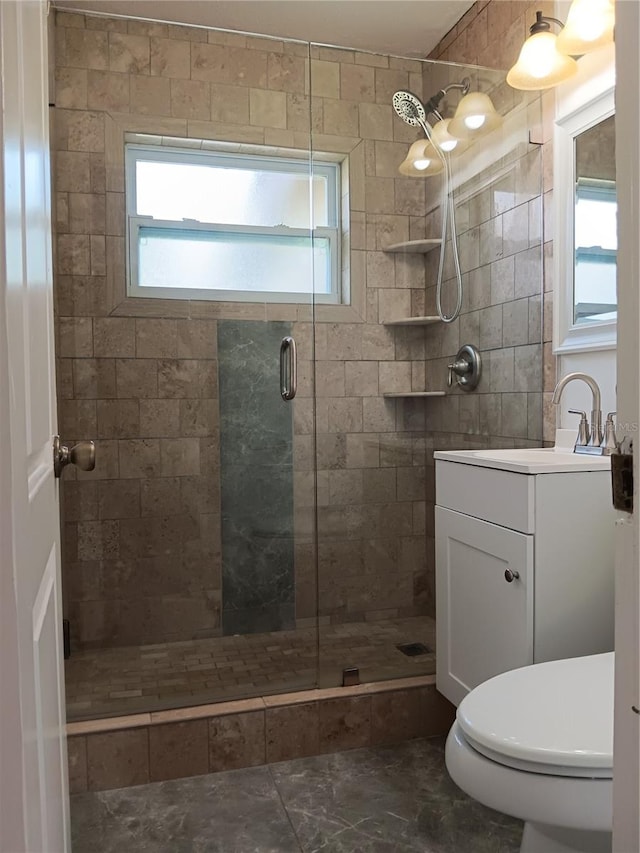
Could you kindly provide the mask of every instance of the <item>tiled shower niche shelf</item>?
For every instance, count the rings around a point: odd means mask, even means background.
[[[424,254],[433,250],[441,245],[441,239],[437,238],[405,241],[384,247],[383,251],[389,253],[409,253]]]
[[[385,320],[382,324],[386,326],[425,326],[441,322],[440,317],[436,315],[437,316],[425,316],[409,317],[392,320]]]
[[[406,392],[387,392],[382,395],[385,398],[419,398],[438,397],[442,397],[446,395],[446,391],[408,391]]]

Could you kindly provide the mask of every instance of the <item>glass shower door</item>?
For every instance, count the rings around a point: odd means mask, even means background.
[[[317,684],[313,355],[314,277],[326,290],[333,233],[330,225],[313,237],[310,212],[312,196],[330,196],[324,176],[312,176],[308,103],[309,45],[275,40],[228,45],[228,34],[211,30],[207,42],[242,68],[270,67],[269,74],[240,74],[238,86],[212,86],[211,121],[173,121],[174,135],[167,136],[167,119],[145,114],[142,134],[138,115],[123,116],[106,141],[111,183],[122,190],[104,236],[111,289],[92,300],[57,269],[61,429],[64,443],[97,439],[96,472],[66,472],[62,483],[64,614],[69,623],[70,651],[66,672],[69,719],[111,716],[237,699],[313,687]],[[91,348],[78,334],[95,328]],[[97,277],[91,286],[105,288],[105,279]]]

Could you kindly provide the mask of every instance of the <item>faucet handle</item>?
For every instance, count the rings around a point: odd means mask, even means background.
[[[589,444],[590,436],[590,432],[586,412],[581,410],[568,410],[570,413],[580,415],[581,418],[578,429],[578,436],[576,442],[576,446],[585,446]]]
[[[618,445],[617,442],[616,430],[613,417],[618,412],[614,411],[607,413],[607,419],[606,417],[604,440],[603,438],[602,446],[606,455],[609,455],[617,450]]]
[[[469,373],[472,369],[471,363],[465,359],[461,358],[456,358],[453,362],[447,364],[448,372],[448,379],[447,384],[450,388],[453,384],[453,376],[455,372],[457,377],[462,377]]]

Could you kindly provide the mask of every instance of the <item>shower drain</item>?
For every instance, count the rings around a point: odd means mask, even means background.
[[[407,643],[397,645],[396,648],[406,655],[412,657],[432,653],[434,650],[423,643],[417,642]]]

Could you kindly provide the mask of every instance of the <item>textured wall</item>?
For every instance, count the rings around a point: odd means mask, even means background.
[[[237,322],[239,330],[263,319],[288,323],[299,344],[300,387],[293,409],[293,530],[296,624],[358,621],[433,612],[433,447],[539,441],[541,265],[536,271],[531,258],[541,258],[540,212],[534,156],[525,151],[507,174],[477,182],[460,206],[467,294],[464,317],[451,327],[393,328],[384,321],[432,311],[435,253],[425,256],[384,253],[390,243],[438,234],[425,180],[399,177],[397,169],[416,133],[392,113],[392,92],[407,87],[420,96],[438,77],[434,66],[416,61],[311,46],[311,62],[305,45],[186,27],[57,13],[55,145],[57,230],[56,297],[61,432],[66,440],[98,436],[99,464],[93,475],[66,474],[63,488],[65,601],[76,645],[145,644],[221,632],[224,548],[220,507],[220,385],[218,322]],[[309,150],[309,109],[314,150],[348,155],[350,186],[343,188],[343,210],[349,215],[342,262],[351,284],[351,306],[317,306],[314,328],[308,306],[125,299],[122,134],[136,132]],[[475,337],[488,358],[482,394],[467,396],[455,391],[442,400],[387,399],[384,393],[445,387],[447,360],[461,342]],[[452,60],[458,43],[472,44],[466,30],[484,20],[489,48],[488,10],[477,5],[445,49]],[[292,605],[291,573],[272,589],[284,592],[273,606]]]
[[[310,100],[308,49],[303,45],[186,27],[58,13],[54,157],[57,215],[56,298],[61,431],[65,440],[97,436],[99,462],[92,475],[66,474],[63,488],[65,603],[76,645],[148,643],[221,632],[221,573],[218,321],[286,320],[299,343],[300,388],[293,410],[295,616],[299,625],[314,624],[318,609],[326,622],[424,613],[432,598],[425,548],[425,418],[428,402],[384,400],[383,392],[425,389],[424,331],[384,327],[384,319],[425,312],[424,258],[387,255],[381,250],[392,241],[425,236],[424,183],[398,177],[397,168],[416,133],[393,116],[390,97],[398,87],[422,92],[421,62],[312,47]],[[308,306],[127,300],[124,290],[123,133],[136,132],[309,150],[309,112],[311,100],[314,148],[349,156],[350,186],[343,191],[343,208],[349,215],[342,262],[351,284],[351,306],[317,306],[315,335]],[[315,566],[315,468],[317,472],[320,599]]]
[[[524,41],[529,35],[528,28],[535,20],[536,10],[548,16],[555,16],[555,3],[550,0],[532,3],[524,0],[478,0],[432,51],[429,58],[463,63],[468,62],[506,71],[514,64]],[[543,357],[543,433],[545,441],[554,441],[556,424],[556,409],[550,402],[556,380],[557,360],[552,351],[552,329],[553,277],[552,273],[553,223],[551,214],[553,186],[553,123],[555,115],[555,94],[552,88],[541,94],[541,115],[539,125],[532,128],[534,138],[541,143],[543,208],[543,296],[542,319]]]

